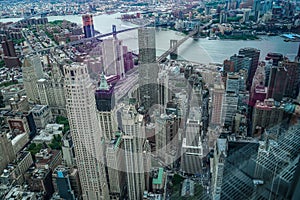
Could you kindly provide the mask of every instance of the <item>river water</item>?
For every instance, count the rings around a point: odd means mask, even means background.
[[[253,47],[261,50],[261,60],[265,57],[268,52],[272,52],[281,53],[289,58],[293,60],[297,53],[299,45],[299,42],[284,42],[282,37],[278,36],[262,36],[260,40],[239,41],[233,40],[209,40],[205,38],[202,38],[197,41],[189,39],[179,47],[179,57],[192,61],[206,64],[210,62],[222,63],[224,59],[228,58],[232,55],[238,52],[239,49],[245,47]],[[119,19],[120,13],[109,15],[102,15],[94,16],[94,28],[102,33],[111,32],[111,27],[113,24],[117,26],[117,30],[125,29],[136,26],[128,22],[125,22]],[[185,36],[183,34],[178,32],[164,29],[156,29],[156,39],[157,55],[161,54],[169,48],[169,42],[171,39],[175,39],[179,40]],[[138,52],[137,30],[132,30],[134,31],[125,32],[118,35],[118,38],[122,39],[129,48],[135,52]],[[82,20],[80,15],[67,15],[65,16],[52,16],[48,17],[49,21],[60,20],[65,19],[82,25]],[[0,19],[0,22],[16,21],[20,20],[17,18],[10,19]]]

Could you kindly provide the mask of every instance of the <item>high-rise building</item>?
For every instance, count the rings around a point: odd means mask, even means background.
[[[254,109],[252,119],[252,135],[258,135],[261,133],[262,129],[265,129],[278,124],[283,120],[284,114],[283,105],[278,102],[276,102],[272,99],[265,99],[263,102],[257,101],[254,107]]]
[[[283,55],[279,53],[268,53],[265,59],[268,61],[268,60],[272,60],[272,62],[274,66],[278,66],[279,62],[283,60]]]
[[[122,79],[125,75],[124,60],[122,40],[117,39],[117,37],[113,37],[108,39],[104,39],[102,43],[101,42],[102,50],[102,57],[105,75],[117,75]]]
[[[52,64],[51,72],[51,76],[52,77],[39,79],[37,82],[37,87],[39,96],[39,100],[41,104],[46,105],[48,105],[51,110],[52,114],[55,116],[66,116],[65,102],[64,87],[64,79],[61,71],[59,67],[56,63]]]
[[[39,103],[39,95],[37,85],[37,81],[42,78],[43,78],[43,70],[40,58],[38,55],[29,55],[25,57],[22,69],[23,77],[24,89],[25,87],[26,94],[30,102]]]
[[[4,132],[0,134],[0,148],[1,152],[0,157],[0,172],[2,175],[2,171],[6,168],[6,165],[13,161],[16,157],[14,153],[14,152],[12,144],[10,140],[9,141],[5,132]]]
[[[200,121],[198,120],[192,119],[188,119],[186,123],[186,131],[182,141],[182,150],[181,169],[184,173],[191,174],[201,174],[202,172],[202,159],[204,154],[203,151],[202,141],[201,134],[201,128]]]
[[[255,74],[256,70],[257,69],[260,55],[260,51],[258,49],[252,48],[243,48],[239,50],[239,55],[244,55],[246,57],[251,58],[251,65],[249,69],[248,70],[247,84],[247,88],[249,88],[251,87],[253,78]]]
[[[155,29],[151,28],[139,28],[138,31],[139,58],[139,100],[146,110],[150,108],[153,104],[157,103],[158,99],[157,83],[158,73],[158,65],[156,62],[156,54],[155,33]]]
[[[54,188],[57,189],[58,194],[62,199],[75,200],[75,197],[74,192],[72,189],[70,180],[69,175],[69,169],[63,166],[59,166],[57,167],[56,167],[52,176]]]
[[[113,96],[114,89],[113,86],[112,86],[108,84],[104,74],[102,73],[101,75],[99,88],[98,86],[97,90],[96,88],[95,95],[97,110],[97,116],[101,130],[103,131],[103,135],[105,139],[106,142],[110,142],[115,136],[114,135],[115,131],[117,131],[116,119],[114,114],[115,112],[114,108],[115,106],[115,100]]]
[[[227,139],[223,138],[218,138],[216,142],[216,143],[214,151],[214,155],[212,159],[211,166],[212,170],[212,193],[213,199],[217,200],[220,199],[221,193],[221,189],[223,178],[223,174],[225,162],[227,155],[228,148]]]
[[[241,78],[238,74],[234,73],[229,73],[228,75],[227,73],[226,88],[226,92],[229,92],[238,94],[238,93],[240,89],[240,78]]]
[[[72,65],[64,65],[65,83],[66,107],[69,121],[71,134],[74,145],[75,155],[77,167],[78,167],[83,199],[96,199],[94,200],[103,199],[107,199],[109,198],[107,182],[105,177],[104,154],[103,145],[101,141],[103,136],[97,120],[96,111],[96,105],[94,93],[95,89],[90,79],[86,65],[77,63],[73,63]]]
[[[125,168],[127,175],[126,186],[127,184],[128,196],[129,200],[137,200],[142,199],[145,188],[145,168],[143,160],[143,149],[145,141],[145,135],[143,123],[143,116],[138,114],[134,107],[135,106],[130,105],[123,108],[121,115],[124,134],[122,138],[124,143],[123,150],[124,150]]]
[[[237,112],[238,106],[239,95],[235,93],[226,93],[224,98],[224,102],[223,106],[224,110],[222,114],[223,114],[224,120],[225,125],[230,126],[231,126],[233,121],[233,117],[235,116],[236,112]]]
[[[213,125],[217,125],[222,126],[224,122],[223,114],[224,110],[223,107],[223,103],[225,100],[225,91],[224,86],[221,82],[221,84],[215,84],[212,96],[212,105],[211,120],[211,124]]]
[[[85,14],[87,15],[83,15],[82,18],[83,22],[83,26],[85,38],[95,37],[94,36],[95,34],[93,20],[93,16],[89,14]]]
[[[115,138],[111,140],[109,144],[107,144],[106,151],[107,172],[110,197],[112,199],[120,199],[124,197],[124,193],[126,192],[124,185],[125,185],[125,176],[126,174],[124,168],[124,151],[122,150],[123,142],[122,136],[123,132],[116,132],[115,134]]]
[[[226,64],[224,70],[227,72],[237,72],[242,69],[247,69],[249,71],[251,67],[252,62],[252,58],[244,55],[239,54],[239,55],[234,54],[234,55],[230,57],[230,61],[232,62],[224,61],[224,65],[226,63],[228,63],[230,64],[228,68]],[[233,62],[233,66],[232,64]]]
[[[175,163],[177,154],[179,141],[178,140],[178,132],[180,120],[175,114],[171,115],[162,114],[161,116],[156,119],[155,124],[155,145],[157,156],[162,159],[163,162],[170,165],[171,166]]]
[[[287,71],[287,84],[285,90],[285,96],[287,96],[291,98],[295,98],[298,96],[300,85],[300,63],[294,62],[292,62],[288,60],[285,60],[280,63],[280,66],[284,67]]]
[[[268,88],[267,98],[272,98],[276,101],[281,101],[285,93],[287,82],[287,72],[286,68],[282,66],[278,66],[278,67],[273,66],[271,69],[270,77],[269,81]]]

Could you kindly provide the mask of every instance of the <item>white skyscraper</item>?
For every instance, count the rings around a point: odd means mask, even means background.
[[[124,147],[125,161],[125,165],[127,176],[127,180],[128,196],[130,200],[138,200],[142,199],[145,188],[145,173],[144,173],[147,168],[144,164],[143,156],[143,148],[145,141],[144,125],[142,127],[143,116],[138,114],[133,106],[127,106],[123,109],[122,116],[122,124],[124,133],[123,137]]]
[[[25,87],[26,94],[30,102],[39,103],[39,97],[37,85],[37,80],[43,78],[43,70],[40,58],[38,55],[29,55],[25,57],[22,69],[23,77],[24,89]]]
[[[105,175],[103,147],[102,140],[102,135],[96,115],[96,106],[94,94],[95,88],[90,79],[88,73],[87,66],[82,63],[75,63],[73,64],[64,66],[65,78],[65,84],[66,108],[69,120],[71,133],[74,145],[76,163],[79,171],[79,175],[82,189],[83,199],[90,200],[98,200],[102,199],[104,200],[109,199],[107,182]]]
[[[104,72],[108,75],[119,75],[121,79],[125,76],[124,62],[123,55],[123,49],[122,40],[119,40],[115,37],[112,38],[104,39],[102,43],[101,42],[102,48],[102,57],[104,69]]]

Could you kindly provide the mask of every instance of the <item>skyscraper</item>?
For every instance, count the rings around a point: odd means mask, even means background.
[[[124,134],[122,138],[124,143],[125,165],[127,176],[126,185],[127,183],[128,194],[129,200],[138,200],[142,199],[145,188],[145,175],[144,177],[145,168],[143,160],[143,147],[145,140],[144,130],[144,126],[142,126],[143,120],[143,116],[138,114],[133,106],[129,105],[124,108],[121,115]]]
[[[298,96],[300,84],[300,63],[294,62],[292,62],[288,60],[284,60],[279,64],[287,70],[287,83],[285,91],[285,96],[287,96],[292,98],[296,98]]]
[[[40,58],[38,55],[29,55],[25,57],[22,69],[23,69],[23,81],[26,94],[30,102],[39,103],[39,95],[37,85],[37,81],[42,78],[43,78],[43,70]]]
[[[115,104],[113,96],[113,92],[114,90],[113,86],[109,85],[108,84],[104,74],[102,72],[101,77],[100,84],[96,91],[95,90],[95,95],[97,110],[97,116],[100,127],[104,134],[103,135],[105,139],[106,142],[110,142],[114,137],[114,134],[116,130],[117,132],[117,127],[115,123],[116,121],[114,113],[114,108]]]
[[[265,99],[263,102],[257,101],[254,107],[254,109],[252,119],[252,135],[259,135],[261,130],[271,127],[278,124],[283,120],[284,114],[283,105],[278,102],[277,102],[272,99]]]
[[[223,113],[224,113],[223,104],[224,100],[225,102],[225,91],[224,86],[221,82],[221,84],[215,84],[212,96],[212,101],[213,101],[212,105],[211,120],[211,124],[213,125],[217,125],[222,126],[224,122]]]
[[[87,15],[83,15],[82,18],[83,22],[83,26],[85,38],[95,37],[94,36],[95,34],[93,20],[93,16],[89,14],[85,14]]]
[[[94,94],[95,89],[90,79],[86,65],[77,63],[73,63],[72,65],[64,65],[65,84],[66,108],[70,125],[70,129],[74,145],[76,163],[79,171],[79,175],[82,188],[83,199],[94,199],[96,200],[109,198],[108,192],[108,188],[105,176],[103,145],[101,141],[103,136],[97,120],[96,111],[96,106]]]
[[[278,67],[273,66],[271,69],[270,77],[269,81],[268,88],[267,98],[272,98],[277,101],[281,101],[285,93],[287,82],[287,72],[286,68],[282,66],[278,66]]]
[[[104,39],[102,43],[101,42],[102,50],[102,57],[104,69],[105,74],[110,75],[118,75],[121,79],[125,76],[125,72],[123,54],[123,49],[122,40],[117,39],[117,37],[113,37],[113,38]]]
[[[138,31],[139,58],[139,100],[146,110],[150,108],[154,104],[158,102],[157,80],[158,74],[158,65],[156,62],[156,58],[155,29],[151,28],[139,28]]]
[[[255,74],[256,70],[257,69],[260,55],[260,51],[258,49],[252,48],[243,48],[239,50],[239,55],[244,55],[244,56],[252,59],[251,61],[251,65],[249,69],[248,70],[247,84],[247,88],[250,88],[252,85],[252,81]]]

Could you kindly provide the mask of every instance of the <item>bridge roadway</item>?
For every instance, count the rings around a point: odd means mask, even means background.
[[[183,39],[179,40],[175,46],[170,48],[164,53],[160,56],[158,57],[156,61],[159,63],[166,59],[167,56],[176,51],[178,47],[182,44],[189,38],[196,34],[201,30],[202,30],[207,27],[211,25],[212,23],[212,21],[211,21],[207,23],[198,29],[191,32],[185,37]]]

